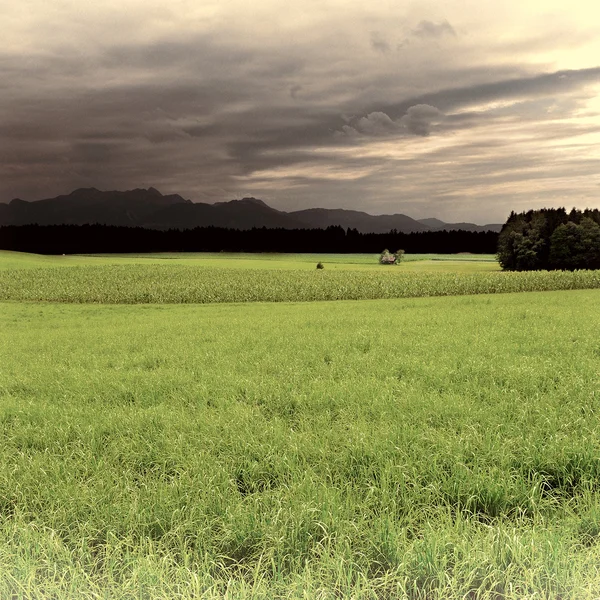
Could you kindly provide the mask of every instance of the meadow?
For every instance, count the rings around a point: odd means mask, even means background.
[[[357,301],[116,304],[4,301],[0,307],[0,598],[221,598],[524,599],[591,599],[600,597],[600,325],[598,289]],[[4,270],[9,274],[60,272],[56,264]],[[103,265],[95,269],[151,268],[161,265]],[[174,265],[180,279],[190,275],[190,265]],[[296,270],[293,277],[324,274]],[[93,269],[88,263],[63,272]],[[217,278],[221,270],[207,267]]]
[[[363,270],[376,271],[381,270],[377,254],[302,254],[205,252],[201,253],[108,254],[48,256],[0,250],[0,270],[79,266],[158,265],[177,265],[193,267],[215,267],[228,269],[314,270],[318,262],[324,263],[326,270]],[[412,271],[481,272],[500,271],[495,255],[477,255],[465,253],[452,255],[436,254],[406,254],[401,269]]]
[[[15,257],[15,253],[1,253],[0,261],[7,266],[0,268],[0,300],[119,304],[172,303],[290,302],[381,299],[510,292],[591,289],[600,287],[600,271],[550,272],[500,272],[497,262],[489,257],[450,257],[442,255],[433,258],[416,255],[400,265],[378,265],[376,255],[331,255],[324,270],[317,270],[315,259],[325,255],[300,255],[265,257],[261,255],[246,255],[239,257],[214,255],[183,258],[179,255],[82,257],[40,257],[29,255]]]

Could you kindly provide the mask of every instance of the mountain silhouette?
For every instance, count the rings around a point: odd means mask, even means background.
[[[465,222],[451,223],[447,223],[436,218],[418,219],[421,224],[428,226],[430,230],[436,231],[449,230],[460,230],[477,232],[484,231],[492,231],[499,232],[502,228],[502,224],[495,224],[477,225],[473,223]]]
[[[298,211],[290,213],[300,221],[308,228],[320,228],[339,225],[345,228],[357,229],[360,233],[386,233],[393,229],[405,233],[428,231],[429,227],[403,214],[383,215],[374,216],[364,212],[341,209],[326,209],[319,208]]]
[[[187,229],[211,226],[242,230],[262,227],[271,228],[298,229],[326,228],[332,226],[355,229],[362,233],[386,233],[393,229],[403,233],[438,230],[463,229],[469,231],[501,230],[501,225],[494,224],[483,226],[467,223],[450,224],[436,219],[415,220],[403,214],[375,215],[353,210],[316,208],[290,212],[276,210],[259,199],[245,198],[212,204],[191,202],[176,194],[164,195],[154,188],[123,191],[101,191],[95,188],[79,188],[69,194],[42,200],[28,202],[17,198],[6,204],[0,203],[0,225],[22,225],[99,224],[119,226],[136,226],[154,229]]]
[[[235,229],[249,229],[257,227],[296,229],[304,227],[287,213],[278,211],[270,207],[261,201],[253,198],[243,198],[245,199],[213,204],[199,203],[175,204],[157,211],[152,216],[143,226],[160,229],[169,228],[185,229],[190,228],[211,226]]]
[[[8,210],[0,213],[0,225],[11,225],[37,224],[42,225],[96,223],[110,225],[133,226],[142,224],[158,210],[166,206],[189,203],[177,194],[164,196],[154,188],[133,190],[122,192],[117,191],[103,192],[93,188],[82,188],[75,190],[69,194],[32,202],[15,199],[8,204]]]

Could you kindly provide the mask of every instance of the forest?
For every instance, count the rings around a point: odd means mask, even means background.
[[[331,226],[325,229],[279,229],[258,228],[242,230],[212,227],[203,227],[181,230],[177,229],[157,230],[135,227],[121,227],[101,225],[0,226],[0,249],[45,254],[178,252],[220,252],[339,253],[380,253],[383,248],[402,249],[408,253],[457,253],[492,254],[496,252],[498,233],[492,231],[476,232],[459,230],[404,233],[393,230],[385,234],[361,233],[354,229],[345,229],[340,226]]]
[[[564,208],[552,208],[516,213],[512,212],[499,235],[498,242],[498,259],[503,269],[520,271],[529,270],[561,270],[594,269],[600,268],[600,211],[596,209],[588,209],[581,211],[574,208],[568,213]]]

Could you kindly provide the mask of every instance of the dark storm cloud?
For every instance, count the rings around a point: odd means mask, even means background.
[[[380,110],[388,115],[393,119],[401,117],[407,112],[410,107],[419,104],[425,104],[433,106],[445,113],[465,107],[492,101],[566,94],[588,84],[600,82],[600,67],[586,69],[563,71],[526,77],[507,79],[490,83],[445,89],[402,100],[396,104],[379,106],[375,105],[372,110]]]
[[[119,158],[121,154],[122,145],[111,142],[90,142],[86,141],[73,144],[72,148],[73,152],[81,163],[99,163],[106,165]]]
[[[94,129],[101,130],[104,137],[113,137],[154,135],[155,139],[177,139],[183,135],[195,137],[210,137],[229,132],[233,139],[227,142],[230,147],[249,150],[253,147],[260,149],[308,145],[327,142],[333,132],[343,126],[342,117],[334,110],[317,110],[308,107],[244,106],[230,113],[223,109],[257,96],[261,90],[261,82],[241,77],[238,81],[216,77],[194,82],[186,81],[166,85],[159,82],[133,84],[124,83],[99,89],[75,90],[70,97],[43,88],[33,97],[15,99],[9,118],[1,125],[3,136],[32,140],[49,138],[58,133],[88,138]],[[413,134],[422,135],[429,133],[429,122],[437,110],[445,113],[478,103],[513,98],[566,93],[588,83],[600,80],[600,68],[511,79],[486,84],[446,89],[405,99],[396,104],[370,107],[355,122],[357,130],[364,133],[381,133],[395,128],[392,122],[400,119]],[[239,159],[249,152],[235,151],[235,156]],[[418,105],[432,107],[419,114]],[[213,118],[212,122],[202,122],[202,117]],[[253,134],[253,139],[244,140],[245,134]],[[160,122],[159,132],[151,132]],[[140,52],[141,57],[153,56]]]
[[[450,88],[406,99],[396,104],[375,107],[361,116],[347,117],[329,112],[306,114],[308,124],[297,127],[281,128],[264,131],[263,139],[246,141],[234,144],[234,155],[240,159],[250,160],[254,151],[259,152],[272,148],[299,147],[316,144],[329,144],[340,137],[331,134],[342,133],[351,138],[356,134],[374,135],[372,136],[400,133],[405,130],[414,135],[426,136],[431,133],[432,123],[446,119],[449,126],[464,127],[486,118],[481,111],[472,111],[453,115],[451,111],[483,103],[522,98],[557,97],[572,92],[589,83],[600,81],[600,68],[575,71],[567,71],[499,81],[492,83],[456,88]]]
[[[303,88],[301,85],[292,85],[289,89],[290,97],[294,99],[296,99]]]
[[[473,111],[456,114],[450,114],[454,111],[482,104],[508,100],[533,100],[537,98],[549,96],[553,98],[570,93],[590,83],[600,82],[600,67],[575,71],[565,71],[528,77],[508,79],[491,83],[455,88],[450,88],[406,99],[396,104],[373,106],[364,116],[351,118],[338,131],[346,137],[352,138],[359,134],[376,135],[402,133],[403,129],[414,135],[427,136],[431,134],[433,124],[446,119],[448,127],[464,127],[472,125],[484,118],[483,111]],[[512,107],[512,112],[519,110]]]
[[[18,195],[50,195],[81,186],[123,188],[153,185],[197,199],[212,198],[224,200],[239,186],[265,184],[305,188],[315,182],[314,203],[334,202],[337,189],[346,202],[360,201],[367,194],[383,206],[390,193],[385,177],[398,177],[411,168],[418,174],[427,162],[395,159],[388,169],[379,155],[351,154],[373,143],[419,144],[449,131],[469,131],[501,117],[534,121],[547,107],[523,104],[544,97],[558,98],[567,116],[579,107],[576,97],[586,85],[600,81],[600,68],[531,75],[527,66],[506,60],[493,67],[446,51],[463,43],[450,23],[437,16],[421,21],[393,23],[365,21],[364,28],[344,34],[345,22],[335,31],[331,20],[312,43],[300,44],[293,30],[263,44],[260,36],[275,37],[277,32],[264,29],[253,39],[208,32],[148,42],[124,40],[90,49],[76,43],[24,55],[0,51],[0,201]],[[398,39],[396,31],[412,32],[412,45],[401,53],[391,51]],[[509,100],[523,105],[489,109],[479,105]],[[355,172],[360,188],[339,181]],[[473,166],[473,176],[489,168],[489,162]],[[452,161],[451,151],[442,158]]]
[[[143,185],[150,180],[173,181],[192,177],[209,186],[226,183],[230,176],[241,171],[228,155],[226,147],[231,141],[249,138],[260,140],[263,128],[268,136],[288,125],[292,127],[306,121],[299,112],[268,105],[274,82],[289,77],[300,68],[303,60],[261,52],[248,52],[241,49],[214,47],[203,38],[190,43],[163,43],[131,48],[117,47],[97,56],[83,58],[74,53],[30,57],[0,56],[0,90],[5,92],[0,99],[0,155],[5,156],[8,144],[20,143],[19,169],[16,160],[5,161],[0,170],[7,192],[4,200],[36,186],[29,182],[23,187],[22,167],[29,164],[29,158],[44,171],[60,174],[66,190],[42,190],[41,194],[64,191],[81,184],[81,173],[95,180],[88,183],[102,188],[108,181],[125,186]],[[39,161],[35,148],[54,139],[53,151]],[[128,160],[120,160],[124,149],[117,141],[128,147]],[[46,182],[46,173],[38,172],[35,180]]]

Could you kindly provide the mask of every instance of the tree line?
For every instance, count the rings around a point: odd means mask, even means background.
[[[600,211],[596,209],[588,209],[581,211],[574,208],[569,213],[563,208],[526,211],[518,214],[513,211],[499,234],[498,243],[498,259],[503,269],[519,271],[528,270],[559,270],[596,269],[600,268]]]
[[[41,254],[65,254],[155,252],[220,252],[345,253],[380,253],[383,248],[401,248],[410,253],[454,253],[463,252],[491,254],[496,252],[498,233],[492,231],[480,232],[462,231],[433,231],[413,233],[403,233],[393,230],[386,234],[362,233],[355,229],[345,229],[340,226],[331,226],[325,229],[276,229],[258,228],[244,230],[210,227],[200,227],[182,230],[175,229],[159,230],[141,228],[99,225],[24,225],[0,227],[0,249],[30,252]]]

